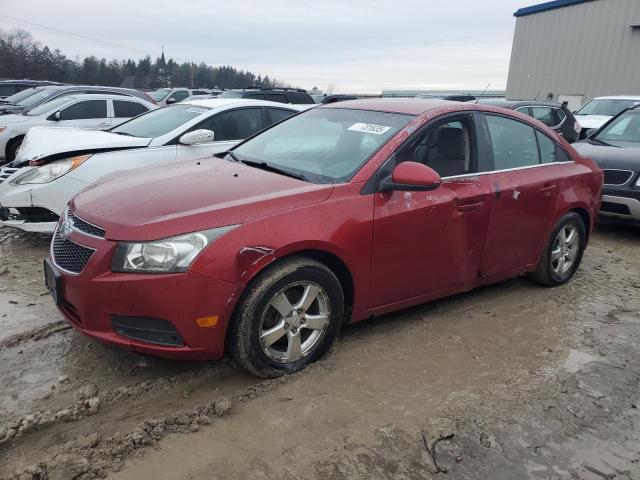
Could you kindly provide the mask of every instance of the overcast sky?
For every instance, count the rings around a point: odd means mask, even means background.
[[[272,77],[305,88],[334,86],[336,92],[378,92],[383,89],[482,89],[491,82],[491,89],[505,89],[515,20],[513,13],[518,8],[537,2],[522,0],[403,0],[397,1],[357,0],[292,1],[274,0],[211,1],[207,0],[107,0],[99,2],[83,0],[0,0],[0,14],[124,46],[129,49],[106,46],[18,25],[0,17],[0,29],[24,28],[45,45],[60,49],[71,58],[93,55],[108,58],[138,58],[148,53],[158,57],[163,44],[167,57],[216,65],[226,64]]]

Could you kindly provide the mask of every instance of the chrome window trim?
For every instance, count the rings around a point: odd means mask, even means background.
[[[473,177],[490,174],[500,173],[523,170],[527,169],[543,167],[547,167],[557,165],[574,164],[574,161],[565,161],[563,162],[557,162],[545,163],[520,167],[508,168],[510,169],[493,170],[482,172],[472,173],[460,175],[443,177],[440,180],[457,179],[455,178]]]

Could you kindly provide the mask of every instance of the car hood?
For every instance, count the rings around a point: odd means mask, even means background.
[[[25,115],[15,114],[11,114],[9,115],[5,115],[0,118],[0,125],[8,125],[20,123],[25,122],[33,118]]]
[[[613,118],[609,116],[597,115],[575,115],[576,120],[577,120],[583,129],[590,129],[599,128],[611,118]]]
[[[306,182],[238,163],[213,157],[158,167],[117,174],[87,188],[72,200],[71,207],[79,217],[106,229],[106,239],[129,241],[146,241],[222,226],[245,223],[258,218],[326,200],[334,189],[332,185],[320,185]]]
[[[53,156],[60,158],[61,154],[74,154],[115,150],[144,147],[148,146],[152,139],[125,136],[103,131],[63,127],[33,127],[29,131],[24,140],[13,165],[18,165],[23,162],[42,159]]]
[[[571,145],[583,156],[592,158],[601,169],[616,169],[640,171],[640,148],[624,148],[613,146],[605,146],[588,140]]]

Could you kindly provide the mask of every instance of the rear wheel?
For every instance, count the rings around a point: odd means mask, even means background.
[[[317,359],[329,349],[338,333],[344,314],[344,295],[340,284],[334,273],[325,265],[310,258],[301,257],[284,261],[266,270],[252,284],[239,303],[230,335],[230,348],[234,359],[251,372],[260,377],[275,377],[300,370]]]
[[[535,281],[546,286],[556,286],[566,283],[572,278],[579,267],[586,244],[586,231],[584,223],[580,215],[574,212],[570,212],[561,219],[554,229],[546,246],[537,269],[530,277]]]

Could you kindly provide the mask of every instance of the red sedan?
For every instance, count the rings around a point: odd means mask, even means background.
[[[77,329],[101,342],[142,353],[174,358],[217,359],[228,351],[246,368],[259,376],[275,376],[303,368],[328,350],[343,323],[358,321],[523,274],[547,286],[567,283],[577,270],[600,207],[602,172],[591,160],[582,157],[545,125],[517,112],[482,105],[418,99],[347,101],[309,110],[265,130],[222,156],[129,173],[96,184],[75,197],[59,223],[45,267],[48,285],[61,312]]]

